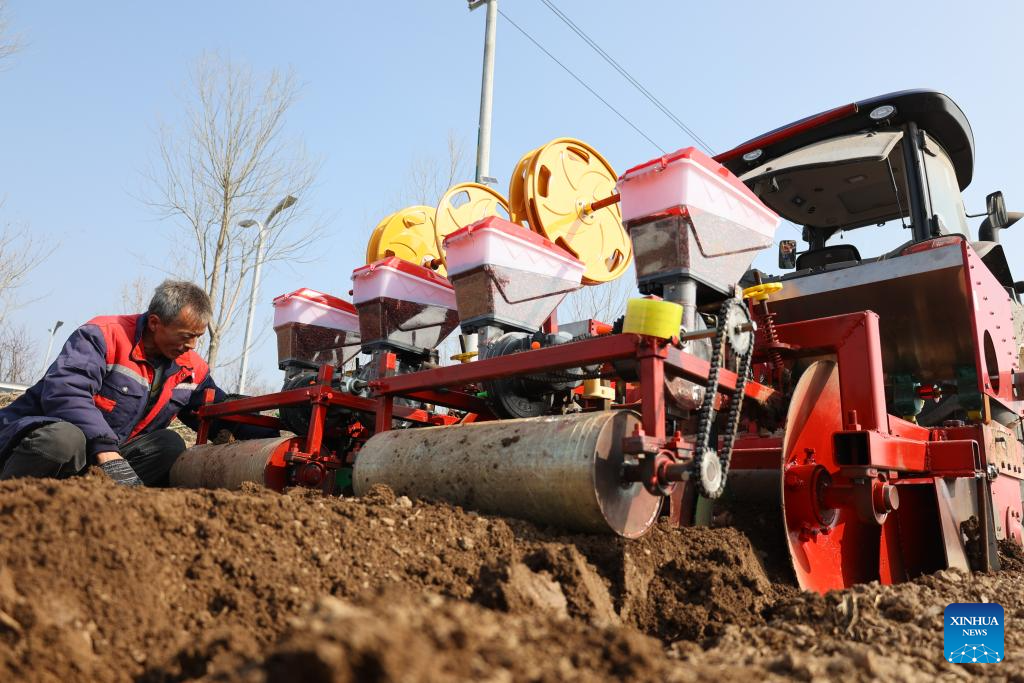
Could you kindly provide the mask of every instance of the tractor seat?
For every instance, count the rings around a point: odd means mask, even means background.
[[[851,262],[858,263],[862,260],[858,250],[853,244],[845,244],[828,246],[817,250],[802,253],[797,257],[795,265],[798,271],[808,269],[820,269],[834,264]]]

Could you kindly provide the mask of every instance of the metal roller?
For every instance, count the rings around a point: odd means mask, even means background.
[[[622,484],[622,438],[632,434],[640,422],[638,414],[628,411],[605,411],[572,415],[506,420],[453,426],[390,431],[377,434],[360,450],[354,466],[353,483],[356,495],[363,495],[375,484],[386,484],[399,495],[441,500],[490,513],[511,516],[582,532],[615,533],[628,538],[640,537],[655,523],[663,499],[647,492],[640,483]]]
[[[170,472],[170,483],[171,487],[196,488],[216,488],[239,489],[244,482],[254,482],[280,492],[288,484],[284,456],[291,449],[293,442],[298,443],[302,440],[295,437],[278,437],[274,438],[239,441],[223,444],[205,444],[189,448],[178,458]]]

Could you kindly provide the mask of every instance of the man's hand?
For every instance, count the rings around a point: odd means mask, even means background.
[[[129,463],[121,457],[119,453],[113,452],[105,452],[96,455],[97,463],[107,476],[111,478],[115,483],[131,487],[144,486],[144,484]]]

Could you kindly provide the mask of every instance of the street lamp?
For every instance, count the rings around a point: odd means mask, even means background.
[[[237,393],[244,395],[248,362],[248,358],[255,313],[260,274],[263,257],[265,234],[265,226],[269,226],[277,215],[297,202],[297,198],[289,194],[279,202],[270,212],[264,222],[252,219],[241,220],[238,224],[242,228],[259,227],[256,260],[252,280],[247,320],[244,339]]]
[[[43,359],[40,372],[40,376],[45,375],[48,365],[48,360],[52,351],[54,337],[58,329],[63,325],[63,321],[57,320],[51,329],[48,330],[50,334],[46,353]]]
[[[489,176],[493,90],[496,30],[498,11],[498,0],[468,0],[469,11],[486,4],[485,38],[484,42],[483,63],[476,164],[476,183],[495,184],[496,180]]]

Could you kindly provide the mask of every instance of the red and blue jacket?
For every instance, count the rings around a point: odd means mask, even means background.
[[[80,428],[86,437],[89,457],[104,451],[117,451],[120,445],[136,437],[166,427],[175,416],[194,430],[198,428],[197,408],[202,405],[205,390],[214,389],[216,402],[227,397],[214,383],[207,365],[195,352],[189,351],[172,361],[166,371],[164,383],[150,410],[146,410],[155,370],[147,361],[141,339],[147,316],[143,314],[94,318],[71,334],[59,354],[42,379],[6,408],[0,409],[0,459],[25,432],[46,423],[66,421]],[[278,432],[264,428],[225,422],[213,426],[214,431],[225,427],[241,439],[277,436]]]

